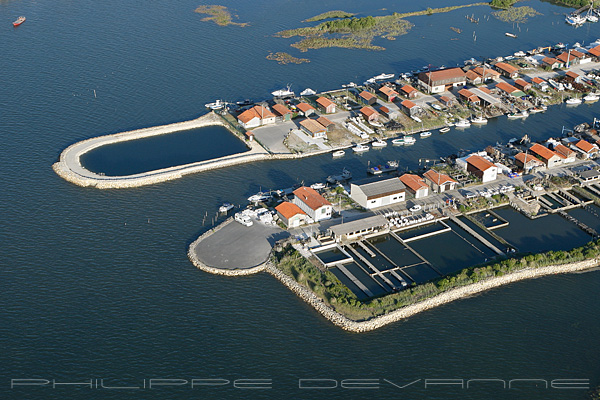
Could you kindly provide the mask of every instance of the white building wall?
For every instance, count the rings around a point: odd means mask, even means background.
[[[497,167],[491,167],[484,171],[482,179],[482,183],[490,182],[496,180],[498,171]]]

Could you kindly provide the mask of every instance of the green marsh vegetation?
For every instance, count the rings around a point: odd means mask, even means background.
[[[225,6],[217,5],[203,5],[196,8],[195,11],[196,13],[209,15],[201,20],[204,21],[212,21],[221,26],[235,25],[244,27],[250,25],[247,23],[241,23],[233,22],[233,17],[237,18],[237,16],[231,14],[231,13]]]

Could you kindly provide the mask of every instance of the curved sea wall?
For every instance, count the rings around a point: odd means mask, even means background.
[[[302,299],[312,306],[326,318],[336,325],[348,331],[357,332],[357,333],[371,331],[430,309],[504,285],[523,280],[549,275],[569,273],[586,270],[600,265],[600,259],[596,258],[590,260],[560,265],[550,266],[532,269],[525,269],[502,276],[490,278],[486,280],[449,290],[429,299],[407,306],[384,315],[360,322],[349,319],[324,303],[315,293],[297,282],[269,262],[265,269],[279,280]]]
[[[104,189],[131,188],[173,180],[188,174],[201,172],[258,161],[269,160],[297,159],[326,153],[331,150],[326,150],[304,154],[271,154],[255,141],[245,141],[249,151],[213,159],[126,176],[105,176],[88,170],[81,165],[80,159],[82,155],[96,148],[110,144],[172,133],[180,131],[216,125],[220,125],[231,131],[231,127],[213,112],[211,112],[193,120],[135,130],[91,138],[72,144],[61,153],[59,161],[53,164],[53,170],[62,178],[79,186],[85,187],[89,186]]]

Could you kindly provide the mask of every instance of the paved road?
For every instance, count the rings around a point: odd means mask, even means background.
[[[226,269],[248,269],[259,265],[267,261],[273,245],[276,241],[289,236],[287,232],[276,226],[267,226],[256,221],[250,228],[233,221],[198,243],[193,250],[201,262],[211,267]]]

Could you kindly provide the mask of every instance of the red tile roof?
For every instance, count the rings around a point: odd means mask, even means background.
[[[439,100],[446,103],[450,101],[452,101],[452,99],[447,96],[441,96]]]
[[[516,91],[518,91],[518,89],[511,85],[506,82],[498,82],[500,83],[496,84],[496,87],[504,91],[505,92],[510,94]]]
[[[481,75],[476,72],[472,70],[470,70],[466,72],[466,77],[471,80],[474,81],[479,78],[480,79],[482,79],[482,75]]]
[[[413,87],[410,85],[405,85],[401,88],[401,92],[402,91],[407,94],[407,95],[412,93],[413,92],[417,92],[417,90]]]
[[[474,102],[479,102],[480,100],[476,95],[467,89],[460,89],[458,93],[468,99],[469,101]]]
[[[596,57],[600,57],[600,45],[597,46],[589,50],[588,51],[589,54],[591,54]]]
[[[575,155],[575,152],[567,147],[561,144],[557,144],[559,145],[554,146],[554,149],[555,153],[563,158],[566,158],[570,156]]]
[[[334,124],[332,121],[327,118],[323,116],[322,116],[318,118],[317,117],[317,122],[321,124],[322,125],[327,128],[329,126]]]
[[[416,106],[417,105],[413,102],[409,100],[405,100],[401,102],[401,105],[408,109],[410,109]]]
[[[448,182],[457,183],[454,179],[450,178],[448,175],[440,173],[432,169],[423,174],[425,175],[423,176],[432,182],[441,185]]]
[[[288,220],[294,216],[298,214],[301,214],[306,215],[306,213],[301,209],[297,205],[290,202],[283,202],[275,207],[275,210]]]
[[[585,54],[576,50],[571,50],[571,55],[573,55],[578,58],[586,57],[585,56]]]
[[[598,151],[598,148],[594,145],[584,140],[581,140],[575,144],[576,147],[587,153]]]
[[[336,105],[332,101],[325,97],[319,97],[316,101],[318,104],[325,108],[327,108],[332,105]]]
[[[550,65],[552,65],[556,63],[560,63],[560,61],[554,58],[550,57],[546,57],[542,59],[542,63]]]
[[[524,153],[523,151],[515,156],[515,159],[519,161],[524,164],[532,162],[542,165],[544,164],[538,159],[533,156],[534,155]],[[527,160],[527,162],[524,161]]]
[[[289,109],[284,105],[280,104],[276,104],[272,106],[272,108],[275,112],[281,116],[292,113],[290,109]]]
[[[398,92],[397,92],[388,86],[383,86],[378,90],[383,93],[387,96],[389,97],[392,96],[397,96],[398,94]]]
[[[499,62],[495,64],[495,68],[496,67],[502,70],[511,75],[519,71],[519,68],[513,66],[509,64],[503,62]]]
[[[310,110],[311,110],[315,111],[314,107],[313,107],[307,103],[303,102],[302,102],[298,104],[297,103],[297,108],[304,113]]]
[[[371,107],[365,106],[360,109],[360,112],[364,115],[368,117],[369,117],[374,114],[379,115],[379,114],[376,110]]]
[[[259,118],[259,119],[276,117],[270,111],[262,106],[257,105],[245,111],[238,116],[238,120],[242,121],[242,123],[246,124],[254,118]]]
[[[560,54],[560,55],[556,57],[557,59],[564,63],[568,63],[566,62],[571,61],[578,59],[577,58],[574,54],[572,50],[570,56],[568,52],[564,52]]]
[[[367,91],[363,90],[359,95],[359,96],[368,101],[375,98],[376,100],[376,96],[371,93]]]
[[[520,78],[519,78],[515,80],[515,84],[516,84],[524,88],[531,85],[531,84]]]
[[[539,84],[546,83],[546,81],[541,78],[537,77],[534,77],[532,80],[533,83]]]
[[[572,71],[568,71],[567,73],[566,71],[566,76],[568,76],[574,79],[578,78],[579,76],[578,74]]]
[[[545,160],[549,160],[554,156],[558,156],[556,153],[542,145],[536,143],[532,146],[531,146],[530,150]]]
[[[466,159],[466,162],[481,171],[485,171],[489,169],[490,168],[495,167],[495,165],[486,159],[480,156],[476,155],[473,155]]]
[[[428,186],[425,182],[424,179],[417,175],[409,174],[404,174],[399,178],[402,182],[404,184],[415,192],[423,188],[428,188]]]
[[[301,125],[313,134],[316,134],[320,132],[324,132],[326,129],[325,127],[315,120],[307,118],[306,120],[300,121],[300,125]]]
[[[298,199],[304,203],[313,210],[316,210],[323,206],[330,205],[332,204],[312,188],[303,186],[295,190],[293,193]]]
[[[486,77],[492,76],[496,77],[500,75],[500,73],[499,72],[494,70],[491,68],[485,68],[485,73]],[[474,72],[481,76],[483,76],[484,72],[484,68],[482,67],[477,67],[473,69]]]
[[[485,93],[490,94],[491,94],[491,90],[486,87],[483,87],[483,86],[479,88],[478,89]]]
[[[440,81],[457,78],[462,78],[466,76],[464,71],[459,68],[451,68],[424,73],[423,72],[424,77],[432,82]],[[424,82],[426,81],[421,80]]]

